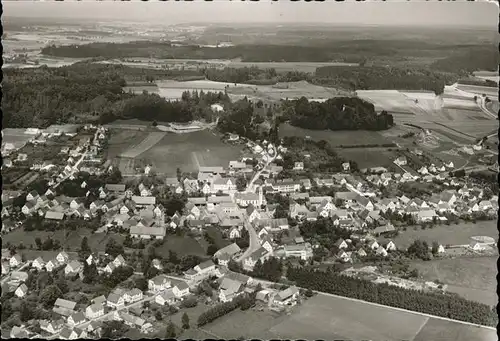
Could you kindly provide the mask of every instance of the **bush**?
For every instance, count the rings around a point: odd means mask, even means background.
[[[191,296],[186,298],[182,301],[181,306],[185,308],[189,308],[196,307],[198,302],[197,303],[197,299],[195,297]]]

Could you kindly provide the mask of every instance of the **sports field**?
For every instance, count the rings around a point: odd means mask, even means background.
[[[342,339],[384,341],[397,340],[416,340],[420,333],[431,336],[440,331],[450,330],[450,336],[442,338],[419,338],[419,340],[435,340],[452,341],[456,331],[466,331],[469,340],[492,340],[497,335],[495,330],[440,320],[417,314],[396,310],[389,307],[377,306],[370,304],[327,295],[317,295],[305,301],[302,305],[295,307],[290,315],[280,315],[267,311],[260,312],[251,310],[243,311],[237,310],[201,328],[218,338],[237,338],[242,336],[248,338],[273,339],[318,339],[329,340]]]

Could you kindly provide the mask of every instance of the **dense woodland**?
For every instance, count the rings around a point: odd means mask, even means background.
[[[286,117],[289,118],[292,125],[308,129],[321,130],[356,130],[360,129],[373,130],[382,130],[390,128],[393,124],[393,117],[384,111],[379,115],[375,112],[374,105],[359,98],[341,97],[331,98],[324,102],[320,102],[308,101],[307,98],[303,97],[297,100],[284,102],[285,112]]]
[[[45,127],[52,124],[75,123],[94,121],[106,123],[119,119],[128,119],[155,120],[165,122],[184,122],[201,118],[209,121],[214,118],[209,106],[217,102],[229,102],[228,97],[222,93],[185,93],[180,102],[170,102],[155,94],[145,93],[138,95],[124,92],[122,88],[126,85],[126,79],[153,79],[152,73],[144,70],[124,67],[119,65],[110,65],[87,63],[77,63],[70,66],[55,68],[42,67],[33,69],[8,69],[4,71],[2,106],[3,112],[3,126],[12,128],[31,127]],[[158,76],[168,77],[161,72]]]
[[[432,91],[437,94],[441,94],[444,90],[445,84],[451,84],[458,80],[458,75],[426,70],[426,69],[405,68],[364,66],[355,67],[333,66],[324,66],[316,69],[315,76],[315,83],[322,86],[337,87],[352,90],[384,89],[423,90]]]
[[[413,59],[419,59],[432,66],[435,70],[458,73],[463,71],[486,70],[496,70],[498,64],[497,49],[495,44],[482,43],[477,45],[429,43],[428,41],[406,40],[349,39],[342,41],[324,41],[307,46],[303,44],[297,45],[261,45],[257,44],[251,45],[245,44],[221,48],[200,47],[196,45],[186,46],[174,46],[170,43],[166,42],[93,43],[84,45],[48,46],[41,51],[46,55],[61,57],[88,58],[131,58],[135,57],[173,59],[240,59],[246,62],[329,62],[333,61],[366,64],[376,63],[378,65],[411,65]]]
[[[287,275],[288,279],[296,282],[298,286],[310,289],[381,304],[439,316],[489,326],[495,326],[498,322],[496,311],[487,305],[467,300],[457,295],[443,294],[404,289],[386,284],[376,284],[366,280],[348,277],[332,272],[325,272],[299,268],[288,268]]]

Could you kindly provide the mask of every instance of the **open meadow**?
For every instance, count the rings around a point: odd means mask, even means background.
[[[406,231],[400,231],[399,235],[392,239],[394,241],[398,248],[406,248],[418,239],[432,243],[434,240],[443,245],[463,245],[468,244],[472,240],[469,238],[476,236],[486,236],[498,239],[498,234],[497,225],[495,220],[490,220],[486,221],[478,221],[475,223],[464,223],[445,225],[447,224],[437,225],[432,228],[421,229],[420,227],[408,227]]]
[[[328,340],[343,339],[383,341],[394,340],[416,340],[419,334],[426,335],[433,335],[448,328],[451,336],[441,340],[445,341],[457,340],[453,337],[456,330],[467,330],[468,340],[492,340],[496,334],[496,330],[466,325],[456,322],[450,322],[432,318],[414,313],[397,310],[389,307],[385,307],[328,295],[318,294],[294,308],[290,315],[281,315],[268,311],[260,312],[251,310],[245,311],[237,310],[201,328],[217,338],[237,338],[242,336],[248,338],[273,339],[321,339]],[[434,338],[421,338],[418,340],[439,340]]]
[[[486,257],[463,257],[439,259],[428,261],[412,261],[411,266],[419,270],[419,276],[428,281],[433,281],[438,280],[447,285],[447,291],[455,293],[468,299],[492,306],[498,302],[498,298],[496,292],[497,283],[496,278],[496,267],[497,257],[484,256]]]
[[[364,168],[379,167],[388,167],[392,165],[394,160],[398,157],[397,152],[389,150],[391,148],[378,147],[374,148],[339,148],[335,150],[339,155],[347,160],[355,161],[360,169]]]

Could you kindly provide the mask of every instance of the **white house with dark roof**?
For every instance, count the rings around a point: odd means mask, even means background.
[[[224,277],[221,282],[219,289],[219,300],[222,302],[230,302],[236,297],[244,293],[244,284],[239,281],[229,278]]]
[[[190,292],[189,290],[189,286],[183,281],[178,281],[174,286],[173,284],[172,290],[173,294],[178,298],[182,299],[183,297],[188,296]]]
[[[164,275],[159,275],[148,280],[148,290],[153,292],[157,292],[165,290],[171,287],[171,280],[167,277]]]
[[[85,316],[89,319],[95,319],[104,315],[104,306],[101,304],[95,303],[93,304],[88,306],[85,311]]]

